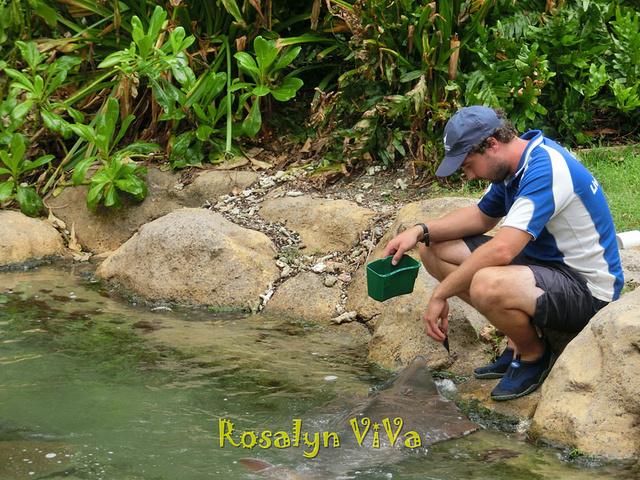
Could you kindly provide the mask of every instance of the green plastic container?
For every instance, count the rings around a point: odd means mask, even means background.
[[[414,283],[420,267],[420,263],[408,255],[404,255],[395,267],[391,263],[393,256],[389,256],[372,262],[367,265],[367,279],[368,295],[372,298],[378,301],[383,301],[396,296],[413,292]]]

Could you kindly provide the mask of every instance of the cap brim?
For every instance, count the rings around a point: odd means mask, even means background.
[[[468,153],[462,153],[462,154],[451,156],[445,156],[442,162],[436,171],[436,175],[440,177],[445,177],[450,175],[454,173],[462,164]]]

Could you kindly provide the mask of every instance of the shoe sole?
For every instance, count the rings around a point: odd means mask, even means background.
[[[474,373],[474,377],[477,379],[498,379],[503,377],[505,373],[490,373],[478,374]]]
[[[554,356],[549,367],[542,375],[538,383],[532,385],[526,390],[522,392],[515,394],[508,395],[496,396],[491,395],[491,399],[495,401],[505,401],[510,400],[524,396],[528,395],[537,389],[544,381],[550,372],[555,362],[556,357]]]

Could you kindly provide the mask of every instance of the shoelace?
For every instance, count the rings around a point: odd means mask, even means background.
[[[521,356],[520,354],[517,354],[515,360],[514,359],[511,363],[510,368],[506,373],[510,376],[507,378],[514,378],[517,370],[520,366]]]

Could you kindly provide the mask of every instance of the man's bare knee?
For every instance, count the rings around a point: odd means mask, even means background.
[[[498,267],[489,267],[479,270],[474,276],[471,283],[469,292],[472,303],[481,313],[493,310],[502,307],[508,292],[508,285],[505,284],[504,268]]]
[[[477,271],[471,282],[469,293],[471,301],[478,311],[486,316],[492,312],[507,309],[518,309],[532,316],[535,311],[537,297],[544,293],[535,283],[535,279],[532,272],[527,266],[506,266],[488,267]]]

